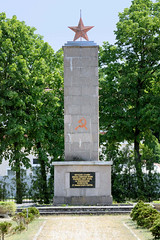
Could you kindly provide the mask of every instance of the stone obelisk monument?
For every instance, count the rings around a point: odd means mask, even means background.
[[[88,39],[87,32],[93,27],[86,27],[83,23],[81,16],[77,27],[68,27],[75,32],[74,41],[69,41],[63,46],[64,54],[64,120],[65,142],[65,161],[61,162],[54,162],[54,204],[89,205],[95,205],[97,204],[108,205],[112,203],[111,188],[111,162],[105,162],[99,161],[99,109],[98,64],[98,45]],[[75,41],[79,38],[83,38],[87,41]]]

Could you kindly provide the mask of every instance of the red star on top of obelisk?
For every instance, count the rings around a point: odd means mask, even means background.
[[[80,15],[80,19],[77,27],[68,27],[75,32],[75,34],[74,41],[78,40],[77,39],[82,37],[83,38],[87,40],[88,42],[89,40],[87,34],[88,31],[94,27],[95,26],[84,26],[81,16],[81,13]]]

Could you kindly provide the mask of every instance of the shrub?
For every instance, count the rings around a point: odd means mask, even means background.
[[[29,213],[28,216],[28,223],[34,220],[35,216],[31,213]],[[26,220],[27,222],[27,217]]]
[[[26,222],[25,219],[25,214],[23,212],[19,212],[21,213],[17,213],[13,218],[13,221],[16,221],[17,225],[14,229],[16,231],[20,231],[20,232],[25,229]]]
[[[139,208],[134,212],[134,214],[132,218],[133,221],[137,221],[142,212],[146,210],[145,209],[148,207],[144,206]]]
[[[25,212],[25,222],[28,222],[29,223],[34,220],[35,216],[31,213],[30,214],[29,212],[27,217],[27,212]]]
[[[160,213],[150,205],[148,204],[143,203],[145,202],[139,201],[135,206],[132,211],[130,215],[133,221],[137,221],[137,225],[142,226],[146,228],[148,228],[152,227],[153,223],[160,215]]]
[[[130,217],[133,218],[134,214],[137,210],[139,208],[142,206],[144,206],[144,202],[140,200],[139,202],[138,200],[138,202],[134,207],[131,212]]]
[[[156,238],[154,239],[160,238],[160,216],[156,221],[155,219],[155,223],[154,221],[152,228],[151,226],[150,230],[152,233],[152,235]]]
[[[26,209],[24,210],[23,211],[18,213],[13,217],[13,221],[16,221],[17,225],[14,229],[16,231],[20,231],[20,232],[25,229],[27,228],[28,230],[28,224],[32,221],[33,221],[35,217],[32,213],[28,212],[28,216],[27,217],[27,213]]]
[[[20,232],[24,230],[25,230],[25,225],[22,223],[20,224],[14,228],[15,233],[16,232]]]
[[[133,209],[130,215],[132,219],[137,221],[137,225],[144,227],[149,229],[150,227],[150,230],[155,238],[159,238],[160,236],[160,213],[150,205],[149,204],[145,204],[141,201],[137,203]]]
[[[137,225],[147,228],[148,228],[152,227],[153,223],[159,215],[158,211],[152,207],[150,206],[145,206],[139,209],[140,211],[138,212],[140,212],[136,220],[137,221]]]
[[[39,210],[37,208],[33,207],[29,207],[28,210],[28,218],[30,215],[31,219],[33,215],[33,219],[35,217],[39,217],[40,213],[39,215]],[[22,212],[24,213],[27,218],[27,209],[24,209]]]
[[[156,221],[158,217],[159,219],[160,213],[157,212],[157,214],[153,214],[149,216],[149,217],[145,219],[144,223],[144,227],[149,229],[150,228],[152,227],[155,221],[155,219]]]
[[[14,215],[16,210],[16,204],[13,202],[2,202],[1,200],[0,205],[0,214],[5,214]]]
[[[146,206],[148,206],[148,204],[146,204],[142,201],[140,200],[134,207],[132,210],[130,215],[133,221],[137,220],[138,217],[141,212],[143,207]]]
[[[12,225],[10,222],[1,222],[0,225],[0,229],[2,240],[4,240],[4,235],[8,233],[9,230]]]
[[[28,228],[28,224],[32,221],[34,220],[34,218],[39,216],[39,210],[37,208],[33,207],[29,207],[28,209],[28,213],[27,214],[27,209],[25,209],[21,212],[17,213],[13,218],[14,221],[16,221],[18,226],[17,226],[13,229],[16,231],[20,231],[20,232],[25,229]]]
[[[40,213],[39,215],[39,210],[35,207],[29,207],[28,210],[28,212],[32,214],[36,217],[39,217]]]
[[[13,221],[17,221],[16,222],[18,225],[23,224],[25,224],[25,214],[21,212],[17,213],[13,218]]]

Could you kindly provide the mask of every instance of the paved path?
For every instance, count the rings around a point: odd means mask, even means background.
[[[146,238],[141,234],[131,227],[129,219],[129,216],[124,215],[114,216],[108,215],[94,216],[96,215],[90,216],[72,216],[68,216],[66,215],[62,216],[54,216],[46,217],[45,221],[35,236],[33,240],[147,240],[151,238]]]

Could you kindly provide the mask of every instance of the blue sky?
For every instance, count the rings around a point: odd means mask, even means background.
[[[0,12],[5,12],[8,18],[11,18],[15,14],[20,21],[25,21],[26,25],[28,25],[36,28],[38,30],[36,32],[44,37],[44,41],[48,42],[53,48],[56,51],[64,45],[68,41],[72,41],[74,37],[74,32],[69,29],[68,26],[77,26],[79,21],[80,13],[80,9],[82,9],[82,18],[85,26],[96,26],[88,32],[89,40],[96,42],[98,45],[102,45],[103,41],[108,41],[113,44],[115,40],[114,31],[116,28],[116,24],[118,21],[118,13],[123,11],[123,10],[131,5],[131,0],[100,0],[96,1],[90,0],[42,0],[0,0]]]

